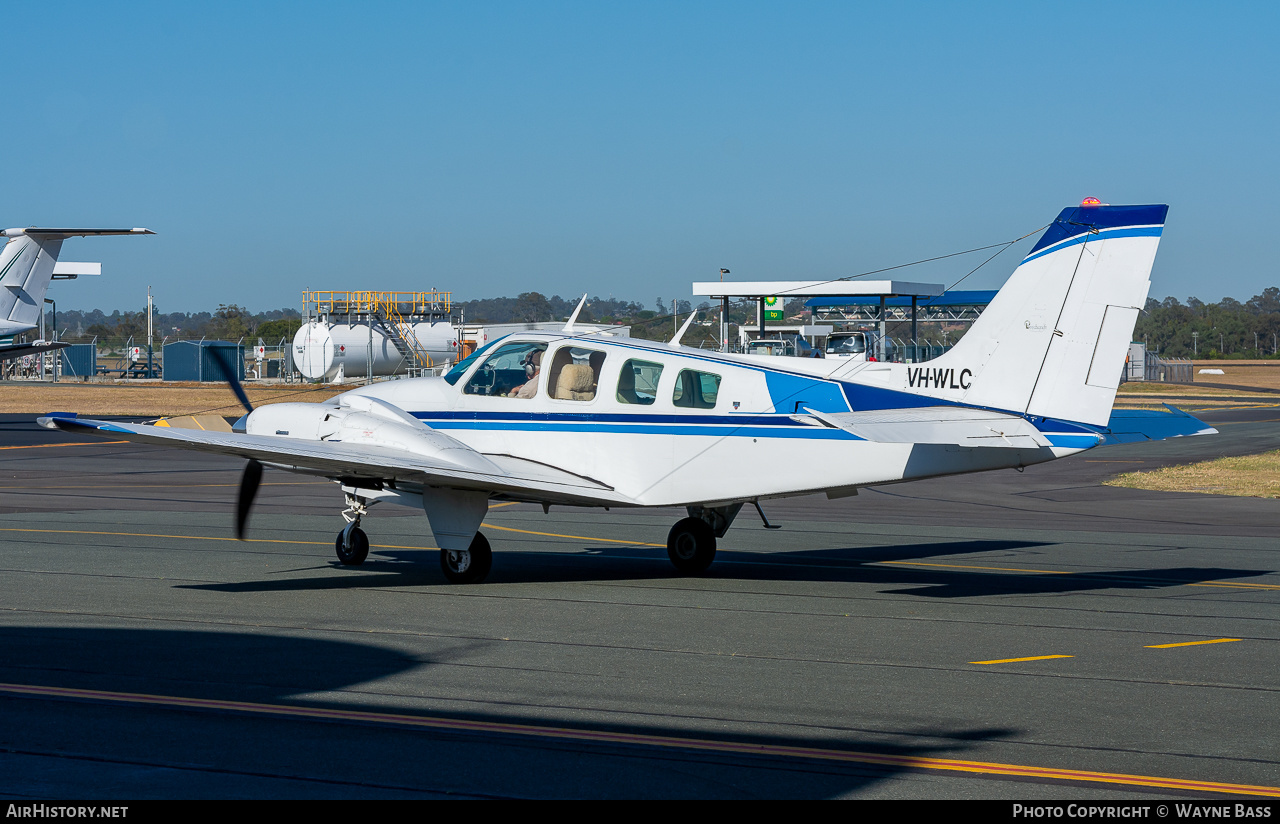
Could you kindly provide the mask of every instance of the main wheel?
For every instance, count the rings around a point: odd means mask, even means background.
[[[678,521],[670,531],[667,544],[669,557],[674,566],[683,574],[700,574],[708,568],[714,559],[716,551],[716,538],[710,526],[700,518],[689,517]]]
[[[345,528],[339,533],[335,542],[335,548],[338,559],[344,565],[358,565],[364,562],[369,552],[369,541],[364,531],[358,527],[352,526],[349,530]]]
[[[489,574],[492,564],[492,553],[489,543],[482,533],[477,532],[467,551],[452,551],[441,549],[440,564],[445,577],[453,584],[470,584],[481,583]]]

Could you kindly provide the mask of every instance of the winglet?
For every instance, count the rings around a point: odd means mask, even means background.
[[[574,332],[574,325],[577,318],[587,299],[587,293],[584,293],[579,303],[568,320],[562,331],[571,334]]]
[[[680,345],[680,341],[696,316],[697,312],[693,310],[678,331],[668,343],[668,345],[674,347]]]

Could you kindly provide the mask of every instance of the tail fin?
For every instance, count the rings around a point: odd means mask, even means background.
[[[64,239],[74,236],[133,234],[154,234],[146,229],[8,229],[0,233],[10,239],[0,252],[0,334],[14,334],[37,327],[45,295]]]
[[[1168,209],[1165,205],[1123,206],[1098,205],[1064,208],[957,346],[929,365],[954,368],[954,374],[970,371],[962,403],[1098,425],[1107,424],[1138,313],[1146,299],[1152,266]]]

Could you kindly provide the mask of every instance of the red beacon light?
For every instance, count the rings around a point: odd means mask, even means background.
[[[1081,207],[1100,206],[1105,205],[1097,197],[1086,197],[1081,202]]]

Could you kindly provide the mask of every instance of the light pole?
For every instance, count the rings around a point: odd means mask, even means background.
[[[728,335],[728,330],[729,326],[728,322],[729,300],[727,295],[721,297],[722,303],[720,321],[720,333],[721,352],[729,352]],[[730,274],[730,270],[724,268],[720,268],[720,279],[723,283],[723,278],[725,274]]]
[[[1199,333],[1193,331],[1193,358],[1198,355],[1198,337]]]

